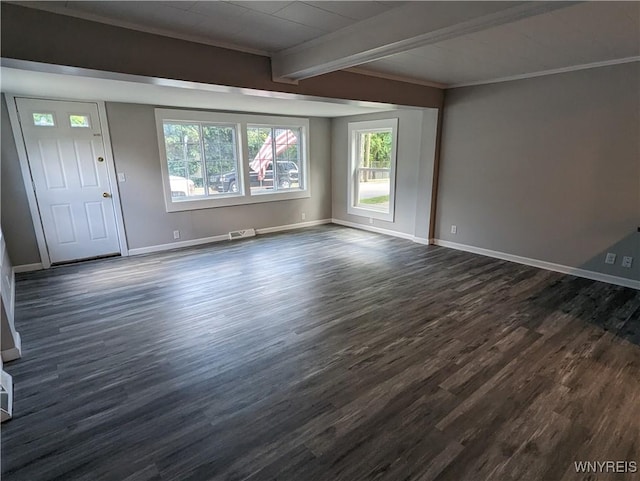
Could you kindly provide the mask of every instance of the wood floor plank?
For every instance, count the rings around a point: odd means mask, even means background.
[[[16,324],[23,341],[23,358],[4,366],[14,379],[14,419],[2,425],[2,481],[270,481],[422,481],[583,480],[588,475],[575,472],[574,461],[640,461],[640,292],[441,247],[417,245],[408,241],[336,226],[321,226],[297,231],[141,256],[93,261],[16,276]],[[638,473],[604,474],[593,479],[638,480]]]

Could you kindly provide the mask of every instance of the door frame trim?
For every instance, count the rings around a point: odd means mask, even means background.
[[[22,130],[17,107],[16,98],[27,98],[41,100],[94,103],[98,105],[98,112],[101,128],[108,176],[114,207],[114,213],[121,256],[128,256],[129,254],[121,202],[112,150],[105,103],[104,101],[71,99],[64,99],[35,96],[30,96],[4,93],[19,160],[22,177],[27,197],[38,248],[43,268],[47,269],[51,267],[51,263],[32,178]]]

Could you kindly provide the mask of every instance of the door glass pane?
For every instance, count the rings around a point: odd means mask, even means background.
[[[89,117],[85,115],[70,115],[69,118],[70,122],[70,126],[73,128],[90,128]]]
[[[33,121],[35,126],[55,126],[55,122],[53,113],[33,113]]]

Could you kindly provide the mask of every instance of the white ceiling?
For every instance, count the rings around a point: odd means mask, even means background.
[[[274,77],[300,79],[351,66],[372,74],[448,87],[518,78],[618,62],[640,60],[640,1],[570,2],[392,2],[370,1],[189,1],[166,2],[143,1],[21,2],[23,5],[157,33],[271,55],[274,61]]]
[[[284,1],[208,1],[184,0],[180,1],[61,1],[57,2],[37,1],[14,2],[28,7],[45,9],[59,13],[146,30],[178,35],[217,45],[238,47],[244,50],[265,54],[287,48],[323,35],[399,6],[405,2],[349,1],[312,1],[308,2]]]
[[[154,79],[146,77],[116,74],[110,74],[108,78],[100,78],[105,73],[96,71],[63,67],[58,70],[68,73],[55,73],[32,70],[33,66],[28,62],[24,62],[26,68],[0,67],[1,91],[15,95],[93,101],[97,99],[107,101],[205,109],[225,110],[283,115],[327,117],[337,117],[393,110],[393,105],[353,101],[316,98],[292,94],[269,92],[163,79]]]
[[[565,8],[515,21],[502,25],[411,50],[363,65],[365,69],[453,85],[476,83],[599,63],[640,56],[640,2],[584,2]]]

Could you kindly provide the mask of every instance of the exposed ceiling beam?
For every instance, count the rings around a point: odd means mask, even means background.
[[[547,12],[579,3],[571,1],[529,2],[487,2],[466,1],[462,2],[411,2],[405,6],[394,9],[294,47],[278,52],[271,57],[273,81],[294,83],[299,80],[363,64],[413,49]]]

